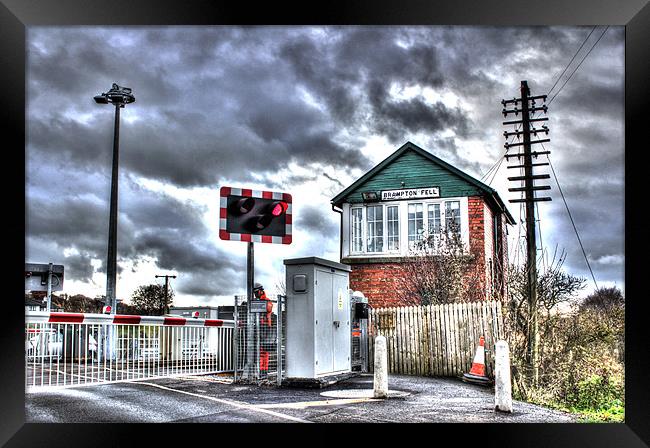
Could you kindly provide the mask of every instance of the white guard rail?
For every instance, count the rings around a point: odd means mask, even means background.
[[[213,319],[188,319],[180,317],[161,316],[109,315],[100,314],[33,312],[26,312],[25,331],[26,385],[28,391],[34,391],[42,387],[67,386],[147,379],[172,376],[229,372],[234,370],[233,348],[234,321]]]

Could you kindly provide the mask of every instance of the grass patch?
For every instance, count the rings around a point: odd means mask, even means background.
[[[558,401],[550,394],[542,390],[529,391],[529,398],[517,397],[514,399],[521,399],[526,402],[569,413],[578,417],[578,423],[623,423],[625,415],[624,402],[619,399],[608,397],[610,399],[599,402],[590,400],[581,400],[577,401],[583,406],[571,406]],[[598,393],[602,394],[602,390]]]
[[[620,405],[614,405],[606,409],[602,409],[594,410],[590,409],[586,410],[582,409],[576,409],[574,412],[580,414],[579,422],[586,423],[623,423],[625,415],[624,407]]]

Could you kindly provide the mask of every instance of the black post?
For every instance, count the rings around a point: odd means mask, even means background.
[[[112,166],[111,189],[109,229],[107,264],[107,275],[106,300],[111,306],[111,314],[115,314],[117,310],[116,291],[116,266],[117,244],[117,216],[118,194],[118,177],[119,155],[119,134],[120,112],[121,104],[115,103],[115,110],[114,138],[113,147],[113,161]]]
[[[253,299],[254,272],[254,242],[248,242],[247,261],[247,293],[248,305]]]
[[[521,81],[522,117],[524,160],[524,175],[526,224],[527,261],[526,265],[529,312],[528,339],[528,344],[526,356],[533,384],[537,384],[538,376],[538,340],[537,297],[536,238],[535,207],[533,181],[533,170],[531,150],[529,106],[528,101],[529,89],[526,81]]]
[[[251,313],[251,304],[253,300],[254,270],[254,242],[248,242],[247,261],[247,321],[246,344],[246,361],[244,371],[244,378],[250,380],[254,378],[256,349],[254,341],[256,322],[253,321],[253,316],[257,317]]]

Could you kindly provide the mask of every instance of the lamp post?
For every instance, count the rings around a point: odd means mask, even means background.
[[[94,97],[96,104],[113,104],[115,107],[115,114],[111,189],[110,207],[109,230],[107,264],[107,274],[106,301],[111,305],[111,314],[115,314],[117,310],[116,289],[116,273],[117,237],[117,215],[118,193],[118,173],[119,151],[119,137],[120,109],[125,107],[126,104],[136,102],[131,88],[121,87],[114,82],[110,90]]]

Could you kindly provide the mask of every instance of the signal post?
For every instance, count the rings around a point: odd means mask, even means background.
[[[254,275],[254,243],[291,244],[292,240],[292,197],[289,193],[256,190],[223,186],[220,190],[220,214],[219,237],[223,240],[247,242],[247,308],[248,312],[247,327],[247,357],[244,369],[244,379],[250,379],[259,376],[259,356],[253,335],[257,324],[257,313],[255,313],[255,323],[251,317],[251,305],[254,299],[253,295]]]

